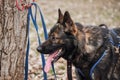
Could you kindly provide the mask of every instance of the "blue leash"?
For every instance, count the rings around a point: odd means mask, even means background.
[[[28,78],[28,59],[29,53],[30,41],[29,35],[30,27],[30,12],[28,12],[27,19],[27,26],[28,32],[28,36],[27,41],[28,39],[27,46],[26,54],[25,65],[25,75],[24,80],[27,80]]]
[[[28,21],[27,19],[28,25],[27,23],[28,29],[28,36],[27,40],[28,40],[26,54],[25,68],[25,76],[24,80],[27,80],[28,78],[28,58],[29,54],[30,42],[29,34],[30,28],[30,16],[31,18],[33,23],[36,31],[37,32],[38,42],[40,46],[41,43],[40,38],[38,30],[38,26],[36,20],[37,8],[38,8],[40,15],[41,19],[44,32],[45,41],[48,37],[47,32],[47,31],[45,23],[44,18],[41,11],[40,7],[35,3],[32,3],[32,4],[35,8],[35,13],[33,18],[32,8],[30,7],[28,10],[28,16],[27,17]],[[43,54],[41,54],[42,62],[42,68],[44,68],[45,64],[45,59]],[[55,78],[56,79],[55,69],[54,68],[54,64],[52,64],[52,67]],[[47,80],[47,75],[44,71],[43,69],[44,80]]]
[[[90,77],[92,80],[92,74],[95,68],[100,62],[106,54],[106,51],[108,50],[105,50],[101,57],[99,59],[92,67],[90,71]]]
[[[89,75],[91,80],[92,80],[92,74],[95,68],[100,62],[106,54],[106,50],[105,50],[101,57],[99,59],[92,67],[90,70],[90,74]],[[82,71],[78,68],[77,69],[81,76],[83,76],[85,78],[85,76]],[[85,80],[87,79],[83,79]]]

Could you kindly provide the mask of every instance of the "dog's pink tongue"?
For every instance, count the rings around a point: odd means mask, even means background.
[[[50,70],[52,59],[54,58],[58,51],[55,51],[54,53],[49,56],[46,62],[46,64],[44,70],[46,73]]]

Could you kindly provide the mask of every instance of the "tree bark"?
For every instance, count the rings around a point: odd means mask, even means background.
[[[27,33],[26,28],[27,30],[27,10],[22,11],[18,11],[15,5],[15,0],[0,0],[0,80],[23,80],[24,78],[24,65],[25,51],[26,45]]]

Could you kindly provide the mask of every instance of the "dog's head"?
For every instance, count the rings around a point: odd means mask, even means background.
[[[74,35],[76,35],[77,31],[76,27],[69,14],[67,11],[65,13],[63,17],[63,15],[60,10],[60,8],[58,11],[59,15],[57,23],[56,23],[50,31],[48,35],[49,36],[47,40],[40,45],[38,46],[37,50],[40,52],[44,54],[49,54],[49,56],[46,63],[45,70],[47,73],[50,67],[51,63],[52,62],[58,61],[57,60],[61,57],[65,57],[63,58],[67,59],[69,54],[74,50],[76,42],[75,39]]]

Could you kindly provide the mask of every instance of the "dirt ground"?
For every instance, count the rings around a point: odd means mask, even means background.
[[[120,27],[120,0],[40,0],[36,0],[36,2],[41,8],[44,15],[45,20],[47,27],[48,33],[50,29],[56,22],[58,17],[58,8],[60,8],[64,14],[65,11],[69,11],[73,20],[76,22],[79,22],[84,25],[98,25],[103,23],[107,25],[108,25],[109,28],[114,27]],[[36,33],[34,29],[35,28],[31,28],[30,37],[31,41],[31,45],[29,59],[29,80],[43,80],[42,68],[41,61],[40,53],[37,52],[36,49],[38,45],[36,34]],[[66,61],[62,59],[61,59],[55,63],[55,67],[57,78],[57,80],[66,80]],[[43,37],[41,22],[39,16],[38,18],[38,24],[40,25],[39,32],[40,30],[40,35],[43,43],[44,40]],[[54,76],[52,70],[48,72],[48,80],[54,80]],[[77,80],[76,79],[74,71],[74,66],[73,68],[73,80]],[[32,27],[32,22],[31,25]],[[47,59],[47,56],[46,57]]]

